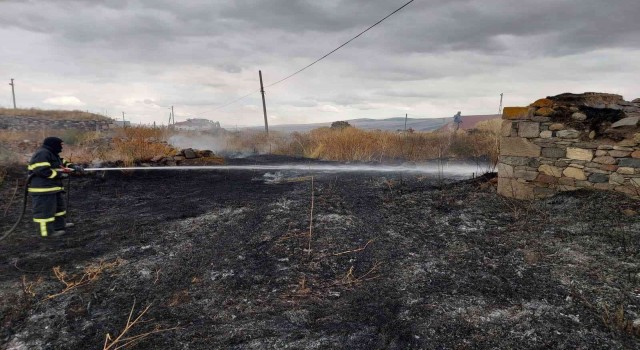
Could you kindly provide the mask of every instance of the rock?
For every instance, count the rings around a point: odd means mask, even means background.
[[[577,138],[580,136],[580,132],[576,130],[560,130],[555,134],[560,138]]]
[[[566,157],[570,159],[572,159],[590,161],[593,159],[593,151],[580,148],[578,148],[568,147],[566,151]]]
[[[512,178],[514,177],[514,170],[513,166],[506,164],[502,163],[498,163],[497,167],[498,171],[498,175],[499,177]]]
[[[540,107],[538,108],[547,107],[552,107],[554,103],[552,100],[545,98],[541,99],[539,99],[537,100],[529,106],[536,107]]]
[[[638,123],[640,121],[640,117],[626,117],[616,122],[611,125],[612,128],[616,128],[626,126],[630,126],[635,127]]]
[[[525,183],[521,183],[514,179],[504,178],[498,178],[498,185],[497,190],[498,194],[502,195],[506,197],[522,199],[534,199],[533,185]]]
[[[554,131],[556,131],[564,129],[564,124],[558,123],[554,123],[549,126],[549,130]]]
[[[553,136],[553,132],[548,130],[540,132],[540,137],[543,138],[551,138]]]
[[[595,173],[591,175],[590,175],[588,179],[590,182],[595,183],[605,183],[609,181],[609,176],[605,174]]]
[[[151,160],[151,162],[158,162],[164,158],[164,156],[162,155],[158,155],[154,157]]]
[[[629,151],[612,150],[608,152],[610,156],[618,158],[630,156],[629,155],[632,153]]]
[[[528,181],[532,181],[536,179],[538,175],[538,171],[522,170],[515,170],[513,176],[517,179],[523,179]]]
[[[616,159],[610,156],[601,156],[599,157],[595,157],[592,161],[596,163],[603,164],[614,164],[616,163]]]
[[[576,142],[571,145],[576,148],[593,149],[597,149],[598,144],[594,142]]]
[[[523,157],[507,156],[499,156],[499,161],[503,163],[515,166],[527,166],[532,163],[535,163],[536,159],[536,158]]]
[[[607,164],[603,164],[598,167],[601,169],[610,172],[615,172],[618,168],[618,166],[616,165]]]
[[[591,182],[587,181],[576,181],[576,186],[579,187],[585,188],[589,188],[593,187],[593,184]]]
[[[625,209],[621,212],[626,216],[630,216],[630,217],[638,215],[638,212],[632,209]],[[640,319],[638,319],[634,322],[634,326],[636,323],[637,321],[637,326],[640,326]]]
[[[616,191],[627,194],[628,195],[634,196],[638,196],[638,191],[635,189],[629,186],[618,186],[616,187],[615,188],[615,192]]]
[[[590,140],[591,139],[595,139],[596,133],[595,131],[591,131],[588,136]]]
[[[627,151],[631,152],[634,151],[634,148],[621,146],[615,145],[617,146],[613,146],[613,149],[616,150]]]
[[[598,168],[586,167],[584,169],[585,172],[592,173],[604,174],[608,174],[611,172],[604,170]]]
[[[633,158],[640,158],[640,150],[637,150],[633,152],[631,154],[632,159]]]
[[[569,167],[577,168],[580,169],[584,169],[585,167],[584,165],[575,163],[571,163],[570,165],[569,163]]]
[[[613,190],[615,187],[616,186],[608,183],[595,183],[593,187],[596,189],[601,190]]]
[[[616,172],[620,174],[628,175],[632,175],[635,173],[635,169],[631,167],[619,167]]]
[[[559,184],[567,186],[575,186],[575,179],[566,177],[563,177],[558,180]]]
[[[518,123],[518,137],[533,138],[538,137],[540,133],[540,124],[536,122],[522,122]]]
[[[631,178],[630,180],[631,184],[635,187],[640,187],[640,178]],[[637,195],[640,195],[640,193],[637,193]]]
[[[185,157],[184,156],[176,155],[178,156],[174,156],[173,159],[173,160],[177,162],[177,161],[181,161],[185,159]]]
[[[563,175],[567,177],[572,178],[578,180],[586,180],[587,178],[582,169],[572,168],[574,167],[568,167],[563,171]]]
[[[608,155],[608,152],[604,150],[596,150],[595,155],[596,156],[603,156]]]
[[[623,158],[619,160],[619,166],[622,167],[640,168],[640,159],[636,158]]]
[[[614,149],[612,145],[599,145],[597,148],[597,149],[602,150],[612,150]]]
[[[194,150],[190,148],[189,149],[185,149],[181,151],[183,152],[185,158],[188,159],[193,159],[197,158],[197,156]]]
[[[573,113],[571,117],[572,119],[578,121],[582,121],[586,120],[587,116],[585,114],[578,112],[574,113]]]
[[[625,180],[625,178],[621,175],[617,173],[614,173],[609,176],[609,183],[614,184],[623,184]]]
[[[547,148],[542,148],[541,153],[542,157],[555,158],[564,158],[566,154],[566,152],[564,149],[555,147],[551,147]]]
[[[549,165],[541,165],[538,169],[540,173],[558,178],[562,176],[562,170],[561,168]]]
[[[529,118],[535,122],[547,122],[551,121],[551,118],[547,117],[535,116],[533,116]]]
[[[535,111],[535,115],[538,116],[544,117],[548,117],[554,114],[555,112],[556,111],[549,107],[542,107]]]
[[[503,120],[502,123],[501,132],[501,136],[509,136],[511,135],[512,127],[513,122],[509,120]]]
[[[617,146],[626,147],[635,147],[638,143],[637,141],[630,139],[626,139],[617,143]]]
[[[508,156],[535,157],[540,157],[541,147],[530,142],[526,139],[518,137],[502,137],[500,145],[500,154]]]
[[[536,182],[544,183],[549,184],[554,184],[558,183],[558,177],[556,177],[544,174],[540,174],[535,178]]]
[[[528,119],[528,107],[504,107],[503,109],[503,113],[502,118],[504,119],[511,120],[515,120]]]

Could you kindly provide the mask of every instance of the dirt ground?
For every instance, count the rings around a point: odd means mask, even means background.
[[[615,193],[575,192],[536,202],[522,202],[498,197],[493,186],[483,180],[445,181],[413,174],[324,173],[245,171],[150,171],[125,174],[115,172],[72,180],[70,217],[77,225],[66,238],[41,239],[28,215],[15,234],[0,244],[0,349],[113,349],[135,339],[135,349],[541,349],[640,349],[640,202]],[[18,216],[18,200],[14,200],[0,226],[4,232]],[[1,216],[14,190],[15,180],[9,179],[0,190],[4,200]],[[115,343],[104,343],[108,333],[111,340],[120,336],[135,302],[131,321],[147,310]],[[271,162],[275,159],[254,159],[247,162]]]

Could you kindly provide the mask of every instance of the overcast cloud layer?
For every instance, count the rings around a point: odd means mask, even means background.
[[[16,79],[16,98],[19,107],[29,107],[88,110],[116,117],[124,111],[128,119],[141,123],[167,122],[170,105],[175,105],[177,121],[198,116],[220,121],[224,126],[259,125],[263,119],[259,92],[215,112],[216,107],[259,89],[258,70],[262,70],[266,86],[283,78],[330,51],[405,3],[407,0],[242,0],[238,1],[182,0],[101,1],[97,0],[0,1],[0,75],[8,84],[10,77]],[[267,89],[267,105],[271,124],[319,122],[368,117],[381,118],[408,115],[415,117],[448,117],[460,110],[464,115],[497,113],[500,93],[505,93],[505,105],[525,105],[540,97],[567,92],[601,91],[621,94],[628,100],[640,97],[640,5],[639,0],[547,0],[529,1],[505,0],[417,0],[338,52],[293,78]],[[0,106],[12,106],[10,87],[6,84]]]

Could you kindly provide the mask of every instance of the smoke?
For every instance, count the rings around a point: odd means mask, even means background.
[[[179,135],[174,135],[169,138],[168,142],[174,146],[181,149],[190,148],[202,150],[210,150],[217,154],[222,153],[227,150],[227,137],[224,135],[218,135],[220,136],[198,134],[198,135]]]

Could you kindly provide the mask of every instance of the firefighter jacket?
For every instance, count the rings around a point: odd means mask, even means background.
[[[33,174],[32,180],[28,190],[32,195],[47,194],[52,194],[64,191],[62,180],[65,177],[59,169],[63,167],[69,167],[73,165],[58,156],[49,146],[41,146],[33,155],[28,165],[29,174]]]

